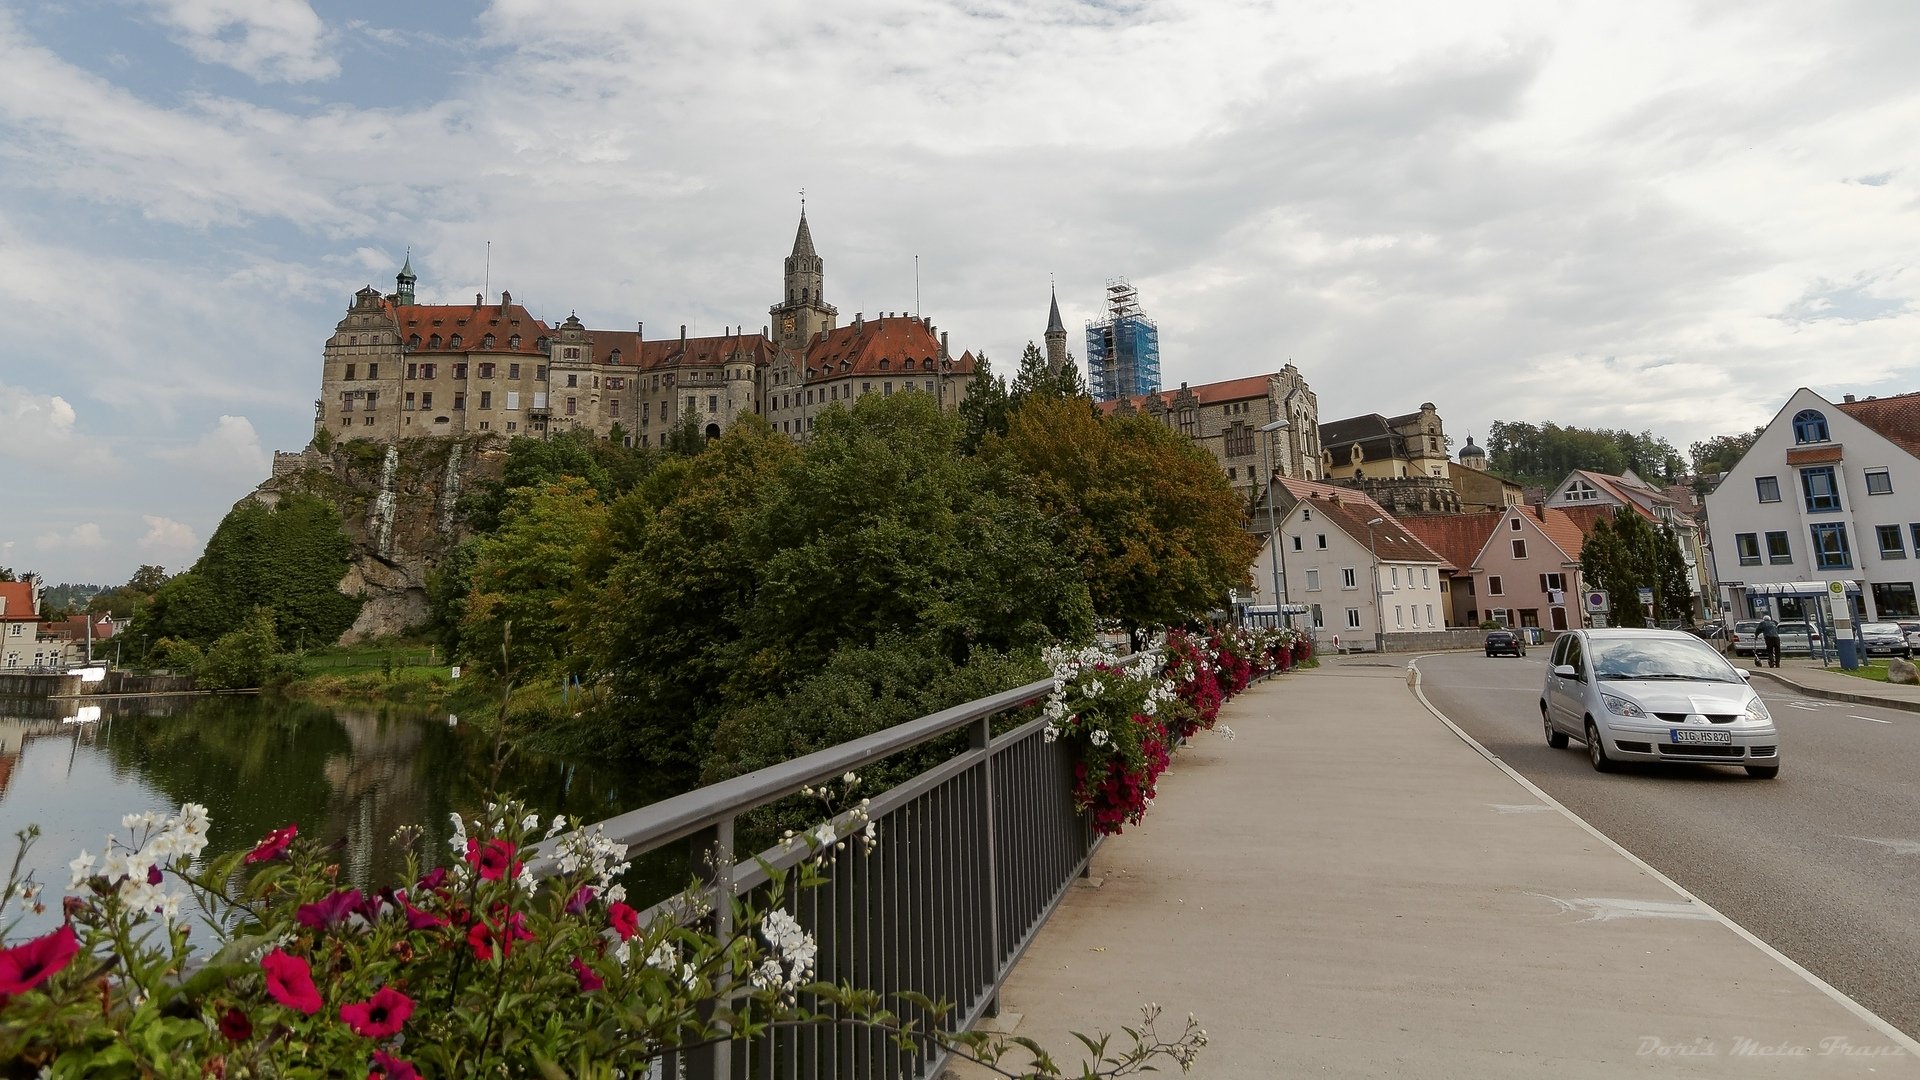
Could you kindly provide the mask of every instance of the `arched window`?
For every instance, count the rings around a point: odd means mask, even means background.
[[[462,346],[462,336],[456,333],[451,337],[449,345],[453,349],[460,349]]]
[[[416,333],[411,335],[408,340],[408,347],[415,349],[420,348],[421,340],[420,336]]]
[[[620,363],[621,352],[618,348],[611,350],[609,357],[609,363],[616,365]]]
[[[428,347],[432,349],[439,349],[441,346],[441,339],[439,335],[435,334],[429,338]]]
[[[1818,410],[1801,410],[1793,419],[1795,441],[1800,444],[1831,441],[1826,418]]]

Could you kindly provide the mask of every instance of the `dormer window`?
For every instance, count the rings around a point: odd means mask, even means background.
[[[434,334],[429,338],[428,347],[432,349],[439,349],[442,344],[441,338],[438,334]]]
[[[1794,435],[1796,444],[1816,443],[1830,441],[1828,424],[1823,414],[1816,410],[1809,409],[1800,411],[1793,418]]]
[[[458,350],[462,347],[462,336],[457,333],[452,335],[449,344],[450,348]]]
[[[482,348],[489,350],[493,349],[495,345],[495,336],[489,333],[482,338]]]
[[[884,358],[879,361],[878,368],[881,371],[887,371],[890,367],[890,361]]]
[[[411,335],[408,339],[408,344],[409,348],[418,349],[421,343],[421,337],[416,333]]]
[[[519,335],[515,334],[510,336],[508,343],[510,349],[519,349],[521,346],[521,339]]]

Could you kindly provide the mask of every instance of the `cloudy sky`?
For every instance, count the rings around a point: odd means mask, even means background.
[[[1043,329],[1050,275],[1071,328],[1097,316],[1106,280],[1127,275],[1160,327],[1168,386],[1300,366],[1318,395],[1323,420],[1437,404],[1455,440],[1500,418],[1651,429],[1679,444],[1764,422],[1795,387],[1882,395],[1918,389],[1920,178],[1920,7],[1909,0],[1299,3],[1228,0],[646,0],[501,0],[481,5],[290,0],[0,0],[0,302],[10,324],[0,352],[0,562],[56,581],[122,582],[140,562],[186,567],[226,508],[266,475],[270,454],[309,439],[322,343],[360,285],[386,288],[409,246],[425,301],[468,300],[489,277],[551,323],[575,310],[592,326],[704,331],[767,322],[804,187],[831,299],[843,314],[914,310],[916,254],[922,311],[1005,366]]]

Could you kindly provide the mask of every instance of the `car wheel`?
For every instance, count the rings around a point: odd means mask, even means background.
[[[1615,762],[1607,756],[1604,745],[1594,722],[1588,718],[1585,727],[1585,738],[1587,743],[1589,760],[1595,770],[1603,773],[1614,772],[1617,766]]]
[[[1546,711],[1543,707],[1542,712],[1543,725],[1545,730],[1547,744],[1554,749],[1565,749],[1569,743],[1568,735],[1555,729],[1547,717]]]
[[[1492,658],[1495,654],[1493,650],[1489,649],[1490,650],[1486,650],[1485,655],[1488,658]]]
[[[1764,766],[1760,765],[1749,765],[1745,767],[1750,777],[1757,779],[1773,779],[1778,776],[1780,769],[1779,765]]]

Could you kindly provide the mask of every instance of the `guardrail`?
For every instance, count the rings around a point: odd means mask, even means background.
[[[713,883],[716,917],[726,920],[732,898],[767,884],[768,872],[735,852],[734,822],[748,812],[963,729],[971,735],[968,749],[872,799],[866,811],[878,834],[870,853],[857,843],[814,851],[803,844],[782,844],[759,854],[775,872],[817,855],[825,858],[826,885],[791,896],[792,913],[818,942],[817,974],[823,982],[846,980],[884,994],[911,990],[954,1003],[954,1030],[966,1030],[996,1010],[998,989],[1046,919],[1085,870],[1100,839],[1073,805],[1070,744],[1043,740],[1040,717],[994,736],[994,718],[1047,696],[1055,684],[1049,678],[964,704],[840,745],[622,814],[603,823],[607,837],[628,845],[630,858],[691,838],[696,872]],[[658,1075],[696,1080],[833,1077],[847,1080],[936,1076],[946,1053],[905,1050],[877,1031],[798,1029],[667,1056]],[[532,864],[536,874],[552,872],[545,856]],[[670,910],[668,901],[649,910],[650,915]]]

